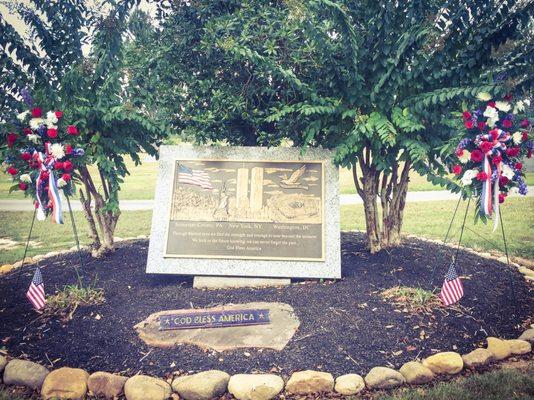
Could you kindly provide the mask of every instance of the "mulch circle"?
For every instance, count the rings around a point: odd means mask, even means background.
[[[18,280],[18,272],[0,278],[0,339],[11,357],[23,357],[56,368],[63,366],[80,367],[91,372],[101,370],[131,375],[140,372],[160,376],[176,370],[194,372],[211,369],[220,369],[231,373],[272,372],[287,376],[295,370],[313,369],[327,371],[336,376],[351,372],[365,375],[372,367],[380,365],[398,368],[407,361],[428,356],[437,350],[466,353],[478,346],[488,336],[515,338],[521,333],[521,323],[534,316],[533,287],[527,284],[519,272],[499,262],[461,251],[459,263],[464,280],[465,295],[459,308],[434,309],[431,314],[409,314],[381,298],[380,292],[397,285],[435,289],[440,286],[454,250],[447,247],[415,239],[406,239],[401,247],[371,255],[365,249],[364,236],[359,233],[342,233],[342,279],[337,281],[300,281],[283,288],[240,289],[209,291],[192,289],[192,278],[167,275],[147,275],[145,271],[148,244],[146,240],[121,243],[112,255],[103,259],[92,259],[89,254],[84,254],[84,274],[105,290],[106,301],[103,305],[80,307],[66,324],[54,318],[44,322],[31,308],[25,296],[34,268],[26,268]],[[270,301],[290,303],[302,324],[284,351],[245,349],[217,353],[186,345],[167,350],[151,348],[139,339],[132,327],[154,312],[171,309],[211,307],[227,303],[243,303],[255,301]],[[76,282],[73,266],[78,264],[78,254],[72,253],[40,261],[47,293]],[[434,265],[438,268],[434,287],[430,281]],[[513,300],[510,291],[512,286],[514,290]]]

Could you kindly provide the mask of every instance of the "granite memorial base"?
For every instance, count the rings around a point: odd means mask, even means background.
[[[248,287],[268,287],[286,286],[291,284],[291,279],[279,278],[261,278],[229,277],[207,276],[195,276],[193,282],[193,287],[197,289],[228,289]]]

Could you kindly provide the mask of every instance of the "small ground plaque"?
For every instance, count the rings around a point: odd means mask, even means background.
[[[218,328],[257,325],[268,324],[270,321],[268,309],[247,309],[241,310],[216,311],[202,311],[182,313],[166,314],[160,316],[160,330],[176,330],[185,329],[208,328]]]
[[[154,313],[149,316],[134,327],[142,341],[151,346],[162,348],[169,348],[185,344],[195,345],[207,349],[222,351],[240,348],[268,348],[281,351],[291,339],[298,329],[300,323],[291,305],[283,303],[257,302],[239,304],[228,304],[212,308],[198,309],[166,310]]]

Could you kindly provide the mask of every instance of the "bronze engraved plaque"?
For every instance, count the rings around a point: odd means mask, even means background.
[[[294,260],[324,261],[325,254],[324,233],[324,166],[322,161],[256,161],[216,160],[177,160],[174,165],[173,186],[169,220],[167,231],[165,257],[240,259]]]

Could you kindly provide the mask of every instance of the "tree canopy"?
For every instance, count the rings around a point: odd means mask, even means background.
[[[173,112],[173,122],[176,127],[199,142],[225,140],[232,144],[259,145],[276,145],[284,138],[291,138],[296,145],[334,147],[339,165],[353,168],[356,188],[364,200],[370,248],[374,251],[399,242],[409,171],[413,169],[430,176],[433,181],[458,190],[454,183],[442,177],[446,173],[440,153],[454,134],[449,112],[482,91],[494,94],[530,90],[532,83],[532,2],[509,0],[494,2],[479,0],[457,1],[335,1],[327,0],[295,1],[206,1],[172,2],[161,8],[164,15],[158,35],[158,73],[168,86],[161,99]],[[381,202],[382,218],[378,217],[377,197]]]

